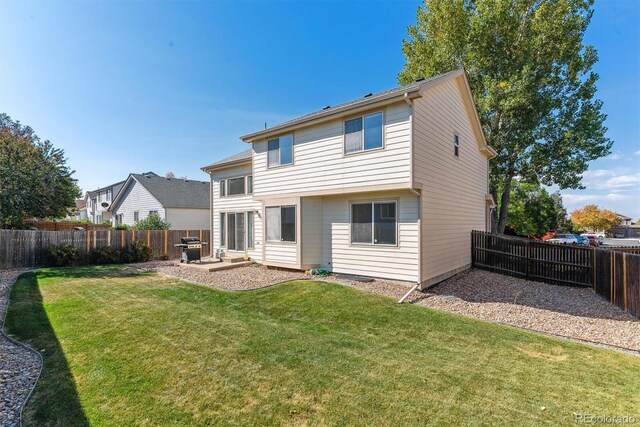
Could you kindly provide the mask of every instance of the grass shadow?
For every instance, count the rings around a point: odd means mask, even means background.
[[[71,373],[63,350],[52,327],[43,305],[43,300],[38,283],[39,274],[55,274],[43,271],[38,273],[29,272],[20,276],[13,286],[5,324],[5,331],[14,338],[30,346],[40,352],[43,358],[42,374],[26,407],[23,414],[25,425],[52,426],[88,426],[89,424],[82,407],[73,377]]]

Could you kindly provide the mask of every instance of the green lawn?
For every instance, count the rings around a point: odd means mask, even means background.
[[[44,371],[26,411],[27,424],[61,426],[86,425],[399,425],[452,424],[483,425],[574,425],[574,412],[601,415],[640,415],[640,358],[538,335],[406,304],[337,285],[314,282],[292,282],[261,290],[236,293],[224,292],[152,274],[132,274],[118,267],[43,270],[23,275],[14,286],[6,326],[9,333],[43,351]]]

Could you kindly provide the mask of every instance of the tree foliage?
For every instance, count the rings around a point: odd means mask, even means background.
[[[141,220],[135,223],[132,229],[137,230],[167,230],[170,228],[171,224],[166,221],[156,214],[152,214]]]
[[[541,186],[529,183],[525,183],[515,180],[512,186],[512,193],[507,227],[517,235],[531,237],[539,237],[550,231],[556,231],[567,232],[572,230],[572,225],[562,201],[562,197],[558,191],[551,194]]]
[[[612,143],[605,135],[606,129],[603,125],[606,116],[601,113],[602,102],[594,98],[598,76],[591,69],[598,59],[594,47],[583,45],[583,37],[592,16],[593,0],[424,0],[423,6],[418,9],[417,23],[408,29],[408,40],[402,41],[406,63],[398,78],[402,84],[465,67],[488,143],[497,150],[499,156],[491,162],[491,191],[501,206],[496,231],[503,232],[507,222],[511,185],[516,176],[523,182],[548,185],[556,184],[561,188],[581,188],[581,174],[588,169],[588,162],[608,154]]]
[[[583,230],[598,232],[603,232],[612,228],[620,224],[621,220],[615,212],[606,209],[600,210],[597,205],[591,204],[592,205],[587,205],[580,209],[577,209],[571,212],[571,219],[575,226]]]
[[[572,225],[567,216],[567,212],[562,203],[562,198],[559,192],[551,194],[545,189],[538,185],[514,180],[512,187],[512,194],[508,212],[509,216],[506,230],[516,235],[530,237],[539,237],[550,231],[571,231]]]
[[[68,214],[68,210],[75,206],[75,198],[80,196],[81,192],[72,176],[74,172],[67,167],[63,149],[56,149],[49,140],[42,141],[30,127],[21,125],[19,121],[14,121],[3,112],[0,116],[0,228],[22,228],[24,220],[32,218],[63,218]]]

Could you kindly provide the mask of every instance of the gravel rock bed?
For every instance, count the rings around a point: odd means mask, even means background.
[[[544,333],[592,343],[640,355],[640,321],[594,293],[591,289],[559,286],[525,280],[480,270],[472,269],[455,276],[424,292],[414,291],[405,302],[456,313],[460,315],[537,331]],[[170,262],[143,264],[143,269],[227,290],[246,290],[259,288],[290,280],[309,279],[301,272],[266,268],[262,266],[254,266],[216,272],[205,272],[177,267]],[[372,282],[358,282],[330,276],[314,279],[337,283],[397,299],[401,298],[409,289],[407,283],[376,279]]]
[[[37,380],[41,367],[41,360],[37,354],[13,342],[0,333],[0,426],[15,426],[19,425],[21,407]],[[24,270],[1,270],[0,275],[0,331],[3,331],[3,322],[9,300],[9,295],[11,286],[15,280]]]

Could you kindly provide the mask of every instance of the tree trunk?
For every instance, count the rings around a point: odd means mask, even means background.
[[[497,206],[495,206],[491,211],[491,233],[493,234],[497,234],[498,232],[498,217]],[[494,202],[497,200],[497,189],[493,185],[490,191],[490,192],[493,198]]]
[[[497,233],[503,234],[506,226],[508,214],[508,207],[510,196],[510,189],[512,184],[513,176],[509,174],[505,179],[503,191],[501,197],[499,218],[497,228]]]

